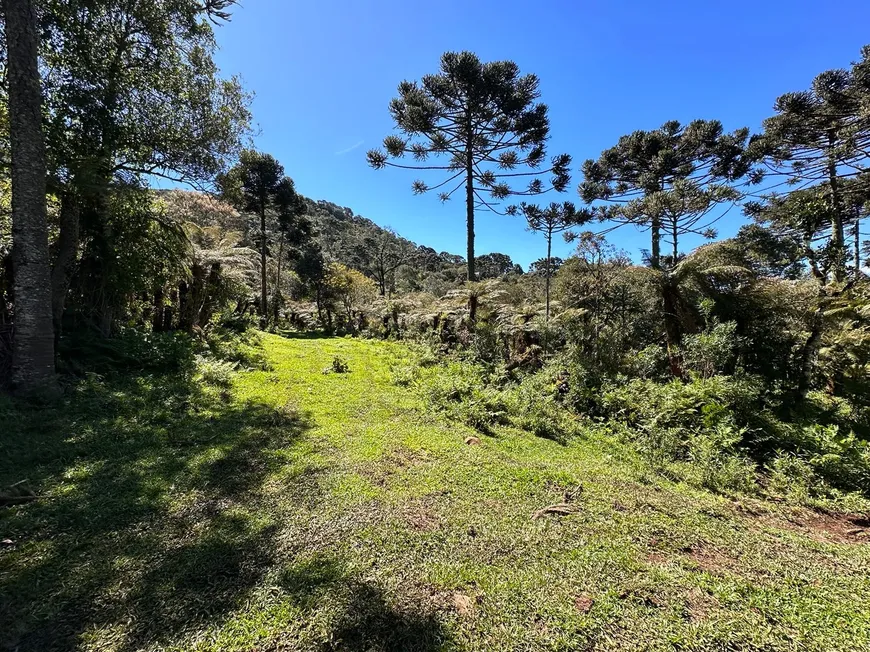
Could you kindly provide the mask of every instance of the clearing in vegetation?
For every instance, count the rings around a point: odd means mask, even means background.
[[[24,480],[33,494],[0,511],[0,649],[25,651],[74,650],[865,650],[870,649],[870,540],[866,521],[711,493],[652,474],[632,449],[590,426],[564,445],[503,425],[484,435],[429,411],[415,387],[395,385],[390,368],[414,362],[411,350],[395,343],[349,339],[263,335],[269,370],[165,375],[88,376],[58,407],[30,410],[0,398],[0,420],[11,432],[0,451],[0,487]]]

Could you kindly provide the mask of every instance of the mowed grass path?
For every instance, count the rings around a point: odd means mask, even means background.
[[[43,499],[0,512],[0,573],[0,649],[27,651],[70,650],[564,650],[870,650],[870,545],[842,530],[833,520],[745,499],[737,500],[698,491],[649,473],[628,448],[593,432],[564,446],[506,427],[487,437],[431,414],[413,389],[391,384],[390,365],[414,359],[402,345],[370,341],[262,336],[273,369],[238,373],[230,388],[203,387],[174,376],[85,381],[57,410],[28,410],[0,402],[0,487],[27,478]],[[566,500],[570,514],[532,517],[540,508]],[[347,374],[323,373],[337,354],[350,364]],[[480,446],[463,443],[470,435],[480,436]]]

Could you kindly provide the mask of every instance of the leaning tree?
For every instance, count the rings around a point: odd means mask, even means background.
[[[501,208],[501,203],[510,197],[538,195],[551,189],[563,191],[569,182],[570,155],[564,154],[553,157],[545,166],[549,123],[547,106],[537,101],[540,96],[538,77],[531,74],[521,75],[518,65],[511,61],[483,62],[471,52],[447,52],[441,58],[440,73],[424,76],[420,82],[403,81],[398,88],[398,96],[390,102],[390,113],[400,134],[387,136],[381,148],[367,152],[367,161],[375,170],[387,167],[440,171],[444,178],[432,185],[418,179],[411,187],[416,195],[438,190],[441,201],[447,201],[462,188],[465,194],[467,233],[467,276],[472,282],[475,278],[474,225],[476,209],[493,211],[498,214],[516,214],[516,207]],[[528,180],[528,185],[518,186],[515,182]],[[406,155],[414,160],[405,163]]]

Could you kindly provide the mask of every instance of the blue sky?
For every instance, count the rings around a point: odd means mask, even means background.
[[[364,154],[393,129],[387,108],[399,82],[437,71],[440,54],[449,50],[472,50],[484,60],[510,59],[541,78],[542,101],[550,107],[551,129],[550,154],[568,152],[574,159],[574,177],[569,192],[551,199],[578,201],[579,165],[633,130],[655,128],[666,120],[719,119],[728,131],[745,125],[757,131],[779,93],[807,88],[814,75],[826,69],[847,66],[870,39],[870,4],[866,0],[808,1],[765,0],[720,2],[588,1],[449,0],[440,2],[243,0],[229,24],[218,29],[218,62],[224,74],[239,74],[254,95],[253,112],[258,131],[255,146],[279,158],[303,195],[344,205],[418,243],[460,254],[464,253],[464,202],[455,200],[443,205],[433,196],[413,196],[410,182],[420,174],[395,170],[371,170]],[[524,266],[545,254],[542,237],[526,232],[523,219],[478,213],[476,253],[501,251]],[[637,258],[641,248],[648,248],[648,235],[625,226],[608,238]],[[721,236],[732,235],[744,220],[736,209],[718,224]],[[553,255],[568,255],[570,246],[560,242]]]

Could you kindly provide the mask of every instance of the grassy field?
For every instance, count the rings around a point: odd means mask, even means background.
[[[0,487],[25,479],[42,498],[0,512],[0,650],[258,650],[870,650],[870,546],[865,523],[746,498],[717,496],[657,477],[625,446],[592,431],[564,446],[505,426],[486,437],[429,413],[414,388],[392,384],[390,368],[412,355],[400,345],[360,340],[262,337],[272,370],[238,373],[228,387],[166,376],[90,377],[56,409],[25,409],[0,401]],[[337,354],[348,362],[349,373],[323,373]],[[564,504],[554,513],[537,513],[552,504]]]

